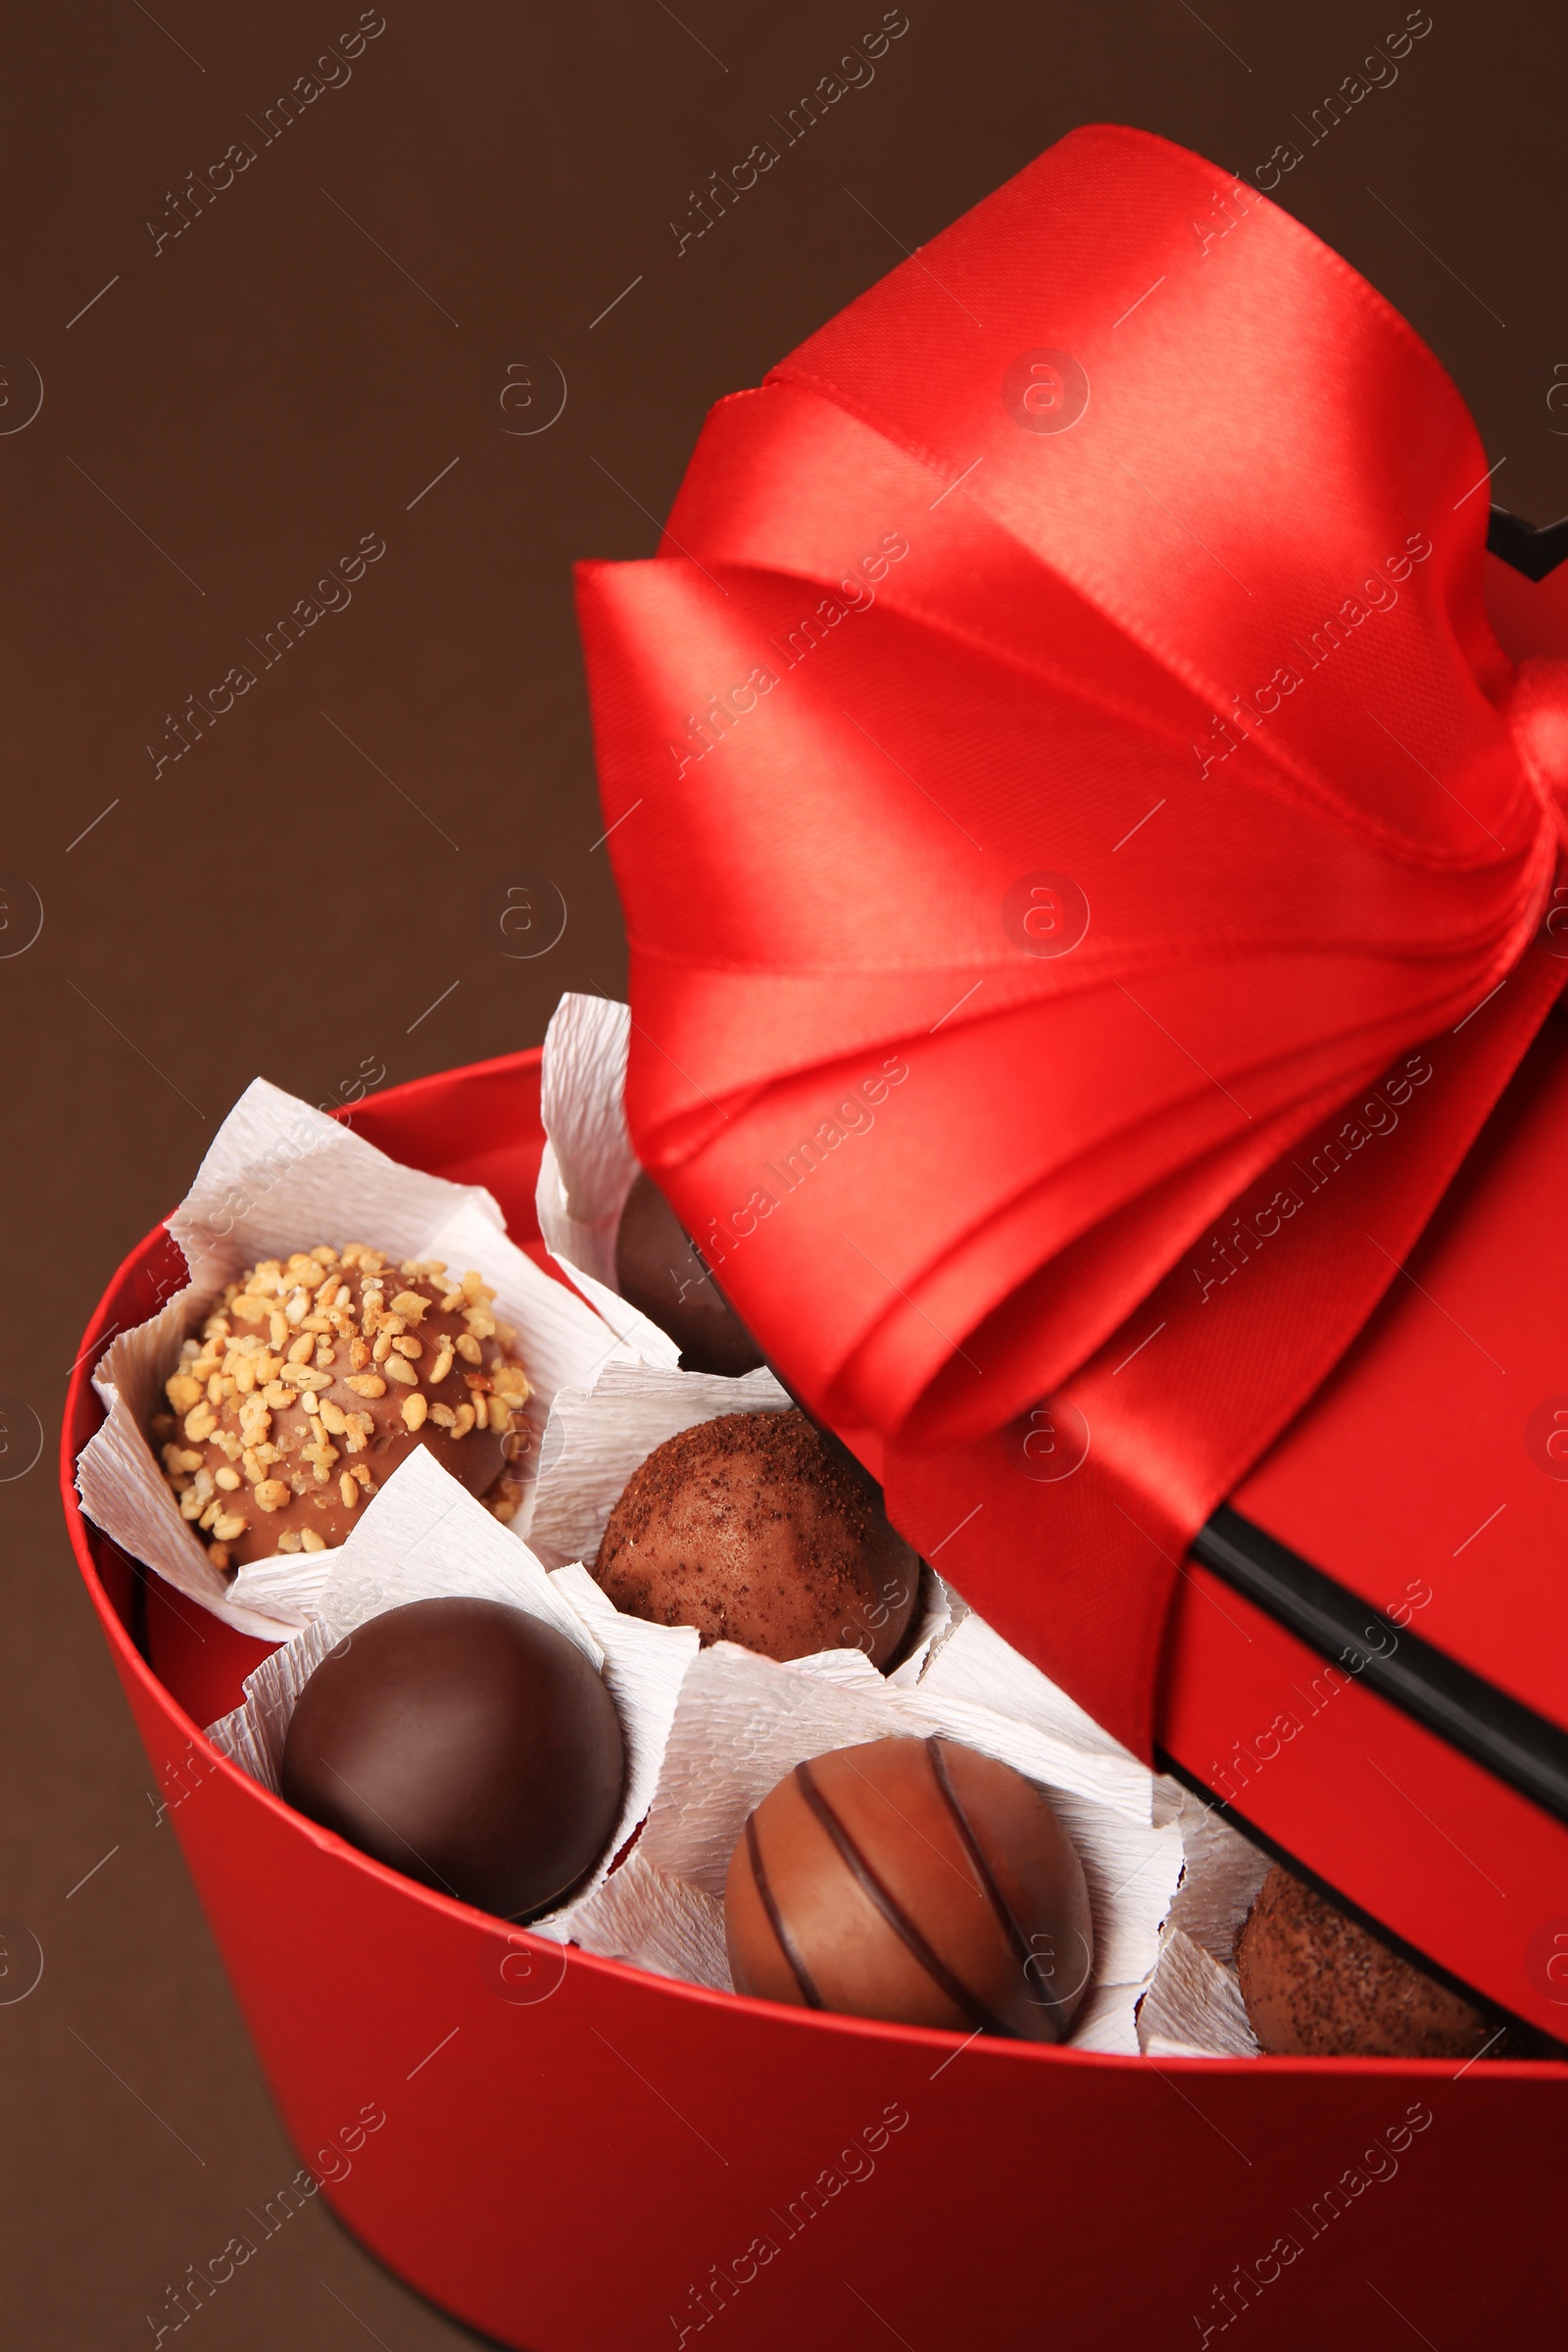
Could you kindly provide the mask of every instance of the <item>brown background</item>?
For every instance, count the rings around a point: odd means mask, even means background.
[[[1286,139],[1306,151],[1278,193],[1401,307],[1454,373],[1502,470],[1496,493],[1536,522],[1563,512],[1567,419],[1545,398],[1568,345],[1561,294],[1563,41],[1537,9],[1433,2],[1434,26],[1383,88],[1314,146],[1303,122],[1404,8],[1171,0],[909,7],[909,32],[712,232],[678,255],[669,224],[712,169],[728,170],[882,12],[820,0],[771,14],[721,0],[451,10],[398,0],[341,85],[266,145],[257,119],[358,15],[315,0],[216,10],[121,0],[95,10],[12,11],[1,157],[10,235],[0,343],[10,354],[0,427],[7,586],[0,1031],[6,1055],[0,1372],[6,1406],[1,1906],[44,1950],[37,1990],[0,2008],[0,2339],[28,2352],[151,2342],[144,2316],[294,2171],[171,1834],[154,1826],[146,1767],[66,1546],[52,1471],[64,1382],[94,1301],[122,1253],[178,1198],[224,1110],[257,1070],[315,1102],[376,1062],[391,1082],[536,1042],[563,988],[620,990],[623,951],[600,833],[567,578],[574,556],[648,554],[705,411],[1076,122],[1115,118],[1162,131],[1250,175]],[[200,2315],[204,2345],[417,2348],[470,2341],[365,2257],[314,2204]],[[185,757],[153,773],[169,714],[217,682],[367,532],[387,552]],[[503,430],[502,365],[517,350],[553,355],[569,388],[560,421],[534,436]],[[568,916],[559,944],[530,961],[504,952],[506,889],[552,883]],[[172,193],[244,138],[257,161],[156,252]]]

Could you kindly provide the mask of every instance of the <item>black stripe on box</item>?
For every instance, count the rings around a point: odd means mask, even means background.
[[[1498,506],[1491,507],[1487,543],[1491,552],[1535,582],[1543,579],[1568,558],[1568,517],[1537,529]]]
[[[1225,1504],[1193,1540],[1192,1554],[1313,1648],[1550,1813],[1568,1822],[1568,1732],[1500,1691],[1432,1643],[1401,1627]]]

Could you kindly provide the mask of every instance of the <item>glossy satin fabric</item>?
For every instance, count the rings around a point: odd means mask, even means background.
[[[1191,1533],[1323,1377],[1376,1305],[1562,981],[1534,939],[1556,866],[1568,755],[1568,671],[1505,658],[1482,608],[1488,459],[1453,384],[1396,313],[1299,223],[1199,158],[1140,132],[1099,126],[1062,141],[709,418],[656,561],[580,567],[579,596],[607,824],[630,937],[633,1036],[627,1105],[635,1142],[785,1378],[884,1477],[893,1515],[976,1605],[1141,1753],[1152,1742],[1160,1624]],[[1398,1124],[1398,1146],[1366,1154],[1343,1130],[1391,1067],[1371,1122]]]

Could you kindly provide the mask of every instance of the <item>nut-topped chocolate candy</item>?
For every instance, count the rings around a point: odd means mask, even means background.
[[[1250,2022],[1264,2053],[1309,2057],[1364,2056],[1425,2058],[1477,2056],[1490,2041],[1497,2043],[1499,2022],[1415,1965],[1289,1871],[1276,1865],[1265,1878],[1245,1923],[1237,1947],[1237,1966]]]
[[[736,1989],[774,2001],[932,2028],[1057,2042],[1068,2031],[1093,1970],[1093,1929],[1083,1865],[1048,1801],[1014,1769],[947,1739],[887,1738],[803,1761],[751,1815],[730,1862],[725,1893],[726,1944]]]
[[[511,1350],[515,1334],[494,1318],[494,1293],[474,1271],[449,1276],[443,1261],[393,1260],[357,1243],[340,1250],[324,1246],[263,1261],[229,1285],[165,1385],[169,1410],[155,1417],[151,1432],[181,1512],[207,1541],[214,1565],[224,1571],[278,1552],[319,1551],[343,1542],[359,1509],[415,1446],[425,1446],[468,1492],[488,1497],[498,1517],[511,1518],[520,1490],[507,1472],[506,1442],[531,1388]]]
[[[725,1414],[688,1429],[656,1449],[636,1470],[611,1513],[592,1572],[618,1609],[660,1624],[696,1626],[705,1644],[725,1639],[781,1661],[842,1646],[861,1648],[879,1669],[892,1659],[911,1623],[919,1590],[920,1558],[887,1521],[870,1483],[846,1451],[830,1443],[800,1410]]]
[[[682,1369],[738,1377],[760,1367],[765,1359],[720,1291],[712,1274],[651,1177],[642,1171],[627,1196],[617,1231],[615,1254],[616,1285],[620,1295],[680,1345]]]

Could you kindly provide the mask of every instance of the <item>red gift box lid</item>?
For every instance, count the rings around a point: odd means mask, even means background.
[[[1554,540],[1496,519],[1481,597],[1484,453],[1461,401],[1402,319],[1297,223],[1162,143],[1103,127],[1065,140],[710,418],[655,561],[583,569],[580,597],[610,844],[627,911],[634,1028],[626,1103],[636,1146],[799,1396],[884,1479],[892,1516],[1002,1631],[1133,1748],[1163,1753],[1296,1862],[1487,1996],[1553,2031],[1568,1993],[1568,1772],[1549,1585],[1558,1432],[1550,1323],[1548,1173],[1560,1102],[1554,880],[1568,781],[1568,609]],[[822,1107],[891,1040],[901,1107],[850,1148]],[[850,533],[872,554],[802,621],[805,583],[827,589]],[[1416,585],[1328,602],[1384,546],[1390,579]],[[1247,1255],[1318,1194],[1296,1247]]]
[[[1253,1831],[1406,1941],[1549,2034],[1568,2034],[1568,1629],[1560,1583],[1568,1527],[1568,1236],[1558,1207],[1568,1140],[1568,1023],[1549,1017],[1387,1299],[1329,1380],[1200,1534],[1177,1593],[1162,1682],[1158,1739],[1174,1766]],[[1568,651],[1568,566],[1529,575],[1568,550],[1494,514],[1487,569],[1493,624],[1512,655]]]

